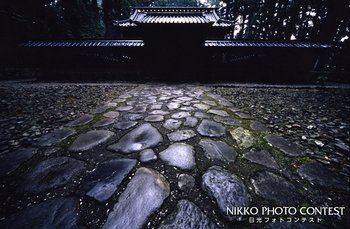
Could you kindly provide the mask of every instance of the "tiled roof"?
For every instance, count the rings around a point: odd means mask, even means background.
[[[287,41],[283,42],[263,41],[242,41],[220,40],[206,40],[205,42],[205,46],[208,47],[256,47],[277,48],[315,48],[320,49],[325,48],[329,48],[333,47],[331,44],[327,44],[314,42],[307,42]]]
[[[137,23],[146,24],[161,24],[165,23],[170,24],[203,24],[210,23],[212,24],[218,21],[220,19],[216,13],[214,8],[134,8],[134,12],[130,18],[133,22]]]
[[[141,40],[73,40],[69,41],[28,41],[21,44],[22,47],[137,47],[144,46],[144,42]]]

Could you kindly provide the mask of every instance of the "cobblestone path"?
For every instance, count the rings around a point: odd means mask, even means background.
[[[317,217],[310,222],[309,218],[302,223],[301,218],[293,223],[271,223],[273,217],[253,224],[250,218],[227,214],[227,208],[260,206],[346,206],[349,199],[349,182],[341,175],[309,158],[301,147],[272,132],[258,120],[253,120],[250,115],[242,112],[227,100],[205,87],[195,86],[159,86],[143,85],[97,107],[92,111],[39,138],[35,145],[12,152],[2,157],[1,167],[2,189],[7,195],[2,204],[1,228],[70,228],[75,227],[102,228],[245,228],[253,226],[271,228],[313,228],[334,227],[345,222],[340,216],[321,217],[321,222],[315,225]],[[349,208],[344,212],[349,216]]]

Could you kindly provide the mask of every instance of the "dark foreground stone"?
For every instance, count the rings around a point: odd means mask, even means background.
[[[203,175],[202,179],[202,188],[209,196],[218,206],[221,214],[226,218],[231,221],[240,219],[237,216],[227,215],[227,207],[247,207],[249,204],[249,197],[246,188],[241,179],[218,166],[214,166],[209,168],[207,172]]]
[[[154,170],[142,167],[137,170],[137,171],[125,190],[120,196],[118,201],[115,205],[112,212],[108,215],[108,219],[103,228],[107,229],[112,228],[131,228],[135,229],[142,228],[149,216],[161,206],[163,202],[170,194],[170,187],[168,181],[159,173]]]
[[[17,169],[20,165],[29,159],[37,152],[37,148],[21,148],[16,151],[12,152],[11,152],[0,158],[1,162],[0,171],[0,176],[4,176],[12,172]]]
[[[177,228],[186,229],[202,228],[205,229],[213,229],[218,228],[201,210],[201,209],[191,202],[187,200],[180,200],[177,205],[175,211],[170,214],[160,226],[159,229]]]
[[[288,156],[300,156],[304,155],[304,152],[300,150],[298,146],[294,143],[291,143],[282,137],[281,136],[273,135],[269,135],[264,138],[267,140],[268,144],[269,143],[280,150],[281,151]]]
[[[321,186],[329,188],[334,188],[350,192],[350,184],[348,183],[344,180],[339,177],[339,175],[330,170],[326,167],[318,163],[314,162],[310,163],[304,164],[298,169],[298,174],[304,179],[308,180],[309,182],[314,183]]]
[[[46,191],[53,188],[61,187],[80,175],[85,169],[85,163],[81,161],[72,158],[66,157],[58,157],[56,158],[52,158],[41,162],[25,176],[24,181],[24,190],[33,193],[38,193]]]
[[[268,200],[271,200],[287,206],[296,206],[299,202],[299,196],[298,191],[294,185],[282,177],[270,172],[264,171],[258,173],[251,181],[255,189],[255,192],[260,196]]]
[[[1,228],[22,229],[27,229],[40,228],[44,229],[59,228],[80,228],[77,223],[78,221],[78,217],[76,208],[77,200],[73,198],[65,198],[61,197],[46,201],[37,205],[32,206],[23,210],[16,214],[12,216],[8,222]]]
[[[88,196],[92,197],[101,202],[103,202],[110,198],[117,189],[120,184],[123,180],[129,173],[136,164],[137,161],[132,159],[114,159],[101,164],[88,176],[84,182],[83,190],[85,191]]]
[[[76,133],[74,129],[68,128],[60,128],[62,129],[57,129],[48,134],[47,134],[43,136],[38,139],[38,145],[43,146],[51,146],[57,144],[61,142],[67,138],[75,134]]]

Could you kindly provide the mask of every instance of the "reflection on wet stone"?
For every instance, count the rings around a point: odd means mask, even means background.
[[[168,165],[174,166],[180,169],[186,170],[190,170],[194,168],[195,165],[194,150],[192,146],[182,143],[176,143],[171,145],[167,148],[167,149],[159,153],[160,158]]]
[[[72,144],[69,148],[69,151],[77,152],[81,151],[85,151],[91,149],[96,146],[105,142],[114,135],[114,133],[110,131],[106,130],[93,130],[86,133],[80,135]]]
[[[226,131],[224,126],[223,125],[216,122],[205,119],[201,123],[198,127],[197,130],[201,135],[211,137],[221,137],[225,135]]]
[[[159,143],[163,141],[162,135],[159,132],[159,131],[150,124],[146,123],[142,125],[133,130],[124,136],[115,144],[109,146],[108,149],[117,152],[121,152],[126,154],[135,152],[158,145]]]
[[[149,216],[157,210],[162,205],[164,200],[170,195],[170,189],[168,181],[159,173],[154,170],[142,167],[137,170],[137,171],[125,190],[119,198],[112,211],[108,216],[107,220],[103,227],[104,229],[121,228],[130,228],[137,229],[142,228]]]
[[[128,174],[136,164],[136,160],[130,159],[116,159],[104,162],[97,167],[92,173],[88,175],[84,181],[83,189],[88,196],[92,197],[101,202],[103,202],[109,199],[117,189],[122,181]]]
[[[215,141],[208,139],[204,139],[199,142],[199,145],[203,148],[205,155],[208,159],[215,159],[220,160],[226,162],[234,162],[237,155],[237,153],[233,148],[229,146],[225,143],[221,141]]]

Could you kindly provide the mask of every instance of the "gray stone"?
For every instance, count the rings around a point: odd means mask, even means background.
[[[103,114],[104,117],[110,118],[114,118],[114,119],[118,117],[119,117],[119,112],[115,111],[110,111],[108,112]]]
[[[334,188],[342,190],[349,192],[350,190],[350,184],[343,179],[337,174],[326,167],[325,166],[315,162],[311,162],[303,165],[298,169],[298,174],[304,179],[305,179],[311,183],[312,183],[325,187],[330,188]]]
[[[241,123],[242,122],[238,120],[230,117],[227,117],[215,116],[214,119],[217,122],[224,123],[222,124],[233,126],[239,126]]]
[[[92,112],[95,114],[100,114],[104,112],[108,109],[108,106],[99,106],[95,108]]]
[[[198,109],[201,110],[207,110],[211,107],[205,104],[199,103],[198,104],[194,104],[193,106]]]
[[[159,131],[150,124],[146,123],[142,125],[133,130],[124,136],[115,144],[109,146],[108,149],[111,150],[118,152],[121,152],[126,154],[135,152],[152,147],[157,145],[161,142],[163,141],[162,135],[159,132]]]
[[[260,122],[256,121],[255,121],[250,125],[251,129],[252,129],[256,131],[268,131],[268,129],[265,125]]]
[[[150,112],[149,113],[149,114],[154,115],[165,115],[170,113],[171,112],[160,110],[154,110]]]
[[[162,115],[149,115],[151,116],[147,116],[144,120],[148,122],[159,122],[164,120],[164,116]]]
[[[194,168],[195,164],[194,151],[193,147],[187,144],[181,143],[177,143],[170,145],[167,149],[159,153],[160,158],[168,165],[177,167],[177,168],[185,170],[190,170]]]
[[[119,122],[112,126],[116,129],[121,130],[126,130],[131,128],[137,125],[139,123],[135,121],[125,121],[123,122]]]
[[[195,108],[188,106],[184,106],[180,108],[180,110],[185,111],[191,111],[195,110]]]
[[[197,130],[201,135],[211,137],[221,137],[225,135],[226,131],[224,126],[223,125],[216,122],[210,120],[204,119],[198,127]]]
[[[191,176],[187,174],[180,174],[178,178],[178,185],[179,189],[183,191],[187,190],[191,190],[194,186],[195,185],[195,181],[194,177]]]
[[[185,117],[189,117],[192,115],[188,112],[182,111],[180,112],[174,113],[171,117],[176,119],[187,118]]]
[[[203,148],[205,155],[208,159],[215,159],[220,160],[226,162],[234,162],[237,156],[237,152],[231,147],[226,144],[225,142],[219,141],[215,141],[208,139],[204,139],[199,142],[199,145]]]
[[[57,129],[39,138],[37,143],[41,146],[50,146],[55,145],[61,142],[76,133],[74,129],[68,128],[60,128],[62,129]]]
[[[85,114],[76,119],[68,123],[66,126],[72,127],[81,126],[86,124],[93,120],[93,116],[88,114]]]
[[[163,203],[170,193],[170,187],[168,181],[159,173],[151,169],[140,167],[135,174],[135,175],[127,186],[126,190],[122,193],[114,207],[112,212],[108,216],[107,221],[103,227],[104,229],[117,228],[127,228],[138,229],[143,227],[148,219]]]
[[[291,143],[282,137],[281,136],[273,135],[269,135],[264,138],[268,141],[266,142],[270,143],[273,146],[277,148],[281,151],[288,156],[300,156],[304,155],[304,152],[300,150],[297,144],[293,143]]]
[[[112,159],[114,160],[107,161],[99,164],[97,168],[85,178],[83,188],[82,188],[85,194],[101,202],[107,201],[114,193],[123,180],[130,172],[135,166],[137,161],[133,159]]]
[[[239,220],[239,216],[227,215],[227,208],[238,207],[247,207],[249,204],[249,196],[245,186],[239,177],[217,166],[214,166],[209,168],[207,172],[202,176],[202,188],[207,195],[216,203],[219,209],[221,214],[227,219],[231,221],[235,220]]]
[[[113,118],[104,118],[96,122],[93,126],[94,127],[102,127],[110,125],[114,123],[115,121],[115,119]]]
[[[256,194],[268,200],[278,202],[279,204],[283,204],[287,206],[296,206],[299,202],[299,198],[298,191],[294,185],[283,178],[273,173],[266,171],[262,171],[264,172],[260,172],[253,177],[251,181],[254,187]]]
[[[153,105],[152,105],[150,109],[153,110],[158,110],[162,108],[162,104],[155,104]]]
[[[131,110],[131,112],[136,113],[142,113],[146,112],[147,108],[147,105],[137,105],[139,106],[135,106],[135,108]]]
[[[260,150],[262,151],[251,151],[244,154],[243,157],[244,158],[254,163],[258,164],[274,169],[278,169],[279,167],[277,163],[271,154],[265,150]]]
[[[181,141],[186,140],[192,138],[196,136],[195,132],[192,130],[180,130],[173,132],[167,135],[170,141],[174,142],[175,141]]]
[[[172,102],[171,102],[167,104],[168,109],[170,110],[174,110],[179,108],[180,107],[180,103]]]
[[[193,117],[186,117],[186,119],[184,123],[184,126],[193,127],[195,127],[197,125],[198,121],[198,119]]]
[[[195,115],[193,115],[197,118],[202,119],[206,119],[211,117],[207,114],[202,112],[195,112]]]
[[[157,160],[157,156],[156,156],[154,151],[151,149],[147,149],[140,152],[140,161],[145,163],[146,162],[151,162]]]
[[[159,229],[171,229],[169,228],[178,229],[192,229],[196,228],[201,229],[214,229],[218,228],[200,209],[193,203],[187,200],[180,200],[177,204],[175,211],[171,213],[159,227]]]
[[[38,193],[63,186],[72,180],[80,176],[85,169],[85,163],[81,161],[72,158],[66,157],[59,157],[55,158],[51,158],[41,162],[25,176],[24,183],[24,190],[33,193]]]
[[[54,199],[48,200],[39,204],[31,206],[20,211],[19,213],[12,215],[3,228],[20,229],[27,229],[40,228],[44,229],[57,228],[79,228],[78,223],[78,212],[76,207],[78,203],[77,199],[73,198],[68,198],[60,197]]]
[[[184,102],[187,102],[193,100],[193,98],[187,96],[183,96],[176,99],[182,101]]]
[[[235,114],[242,119],[251,119],[251,116],[245,113],[241,112],[236,112]]]
[[[0,158],[1,162],[0,171],[0,176],[3,176],[8,174],[12,172],[18,168],[21,164],[30,159],[33,155],[37,153],[37,149],[35,148],[21,148],[13,152],[10,152],[6,154]]]
[[[93,130],[86,133],[80,135],[72,144],[69,148],[69,151],[77,152],[89,150],[96,146],[105,142],[114,135],[114,133],[110,131],[106,130]]]
[[[253,146],[255,142],[255,138],[253,137],[249,131],[241,127],[239,127],[235,129],[230,131],[230,133],[232,137],[240,148],[245,149],[249,148]]]
[[[129,113],[131,114],[126,114],[123,116],[123,120],[124,119],[128,121],[135,121],[143,119],[143,116],[141,114],[137,114]]]
[[[217,106],[217,103],[211,100],[205,100],[203,101],[202,102],[202,103],[212,106]]]
[[[121,106],[115,109],[118,111],[128,111],[134,108],[131,106]]]
[[[169,130],[175,130],[179,128],[181,126],[182,122],[182,121],[174,119],[169,119],[165,121],[163,125],[163,127]]]
[[[208,113],[216,115],[223,117],[228,117],[229,115],[227,112],[223,110],[218,110],[212,109],[208,111]]]

